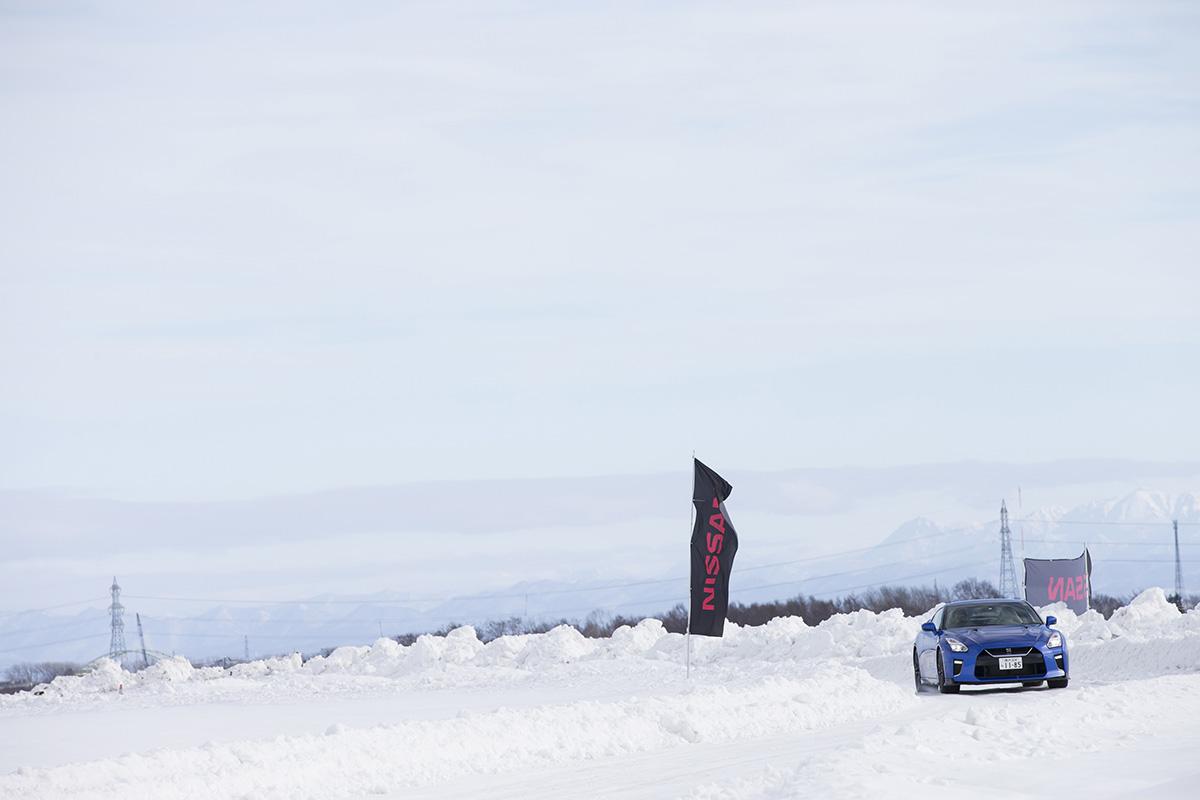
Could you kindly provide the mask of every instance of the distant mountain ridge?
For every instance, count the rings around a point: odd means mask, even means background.
[[[574,583],[542,580],[517,583],[500,590],[438,600],[389,591],[357,598],[325,594],[294,603],[222,604],[191,616],[170,616],[143,612],[148,647],[164,652],[181,652],[193,657],[243,654],[245,636],[250,638],[252,654],[315,650],[333,645],[369,643],[379,636],[437,628],[452,622],[468,624],[509,617],[581,619],[594,610],[630,615],[662,611],[686,599],[686,574],[681,573],[633,579]],[[1186,588],[1200,587],[1200,494],[1139,490],[1119,498],[1089,502],[1067,509],[1049,508],[1010,518],[1019,579],[1022,557],[1072,557],[1089,546],[1093,557],[1095,590],[1112,594],[1126,594],[1152,586],[1172,587],[1174,574],[1172,521],[1178,518]],[[947,527],[921,516],[905,521],[875,546],[822,557],[808,557],[798,549],[794,558],[766,564],[743,552],[734,568],[731,591],[734,602],[776,599],[802,593],[820,596],[844,595],[882,584],[949,584],[970,576],[996,581],[999,571],[999,519]],[[68,615],[37,612],[0,617],[0,664],[31,660],[86,660],[107,651],[108,614],[100,607]],[[131,607],[126,617],[126,640],[133,648],[136,638]],[[45,647],[35,646],[41,642],[62,642]]]

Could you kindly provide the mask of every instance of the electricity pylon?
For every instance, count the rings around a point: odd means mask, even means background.
[[[123,616],[124,607],[120,602],[120,588],[114,575],[113,583],[111,587],[112,601],[110,606],[111,622],[110,656],[114,661],[122,658],[126,650]]]
[[[1175,595],[1178,605],[1182,610],[1183,602],[1183,584],[1179,544],[1178,529],[1178,520],[1173,521],[1174,533],[1175,567]]]
[[[1001,560],[999,593],[1002,597],[1011,598],[1019,598],[1018,589],[1012,550],[1011,535],[1009,527],[1006,504],[1002,499],[1001,514]]]

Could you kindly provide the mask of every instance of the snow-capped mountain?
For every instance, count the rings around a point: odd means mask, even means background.
[[[297,649],[308,652],[340,643],[368,643],[381,636],[435,629],[450,623],[477,624],[514,617],[533,619],[582,619],[595,609],[610,614],[635,615],[662,611],[686,600],[686,566],[675,573],[647,575],[640,579],[521,582],[503,589],[440,599],[414,598],[404,593],[380,593],[356,598],[328,595],[290,603],[220,605],[191,615],[142,612],[147,648],[164,653],[181,652],[193,657],[224,656],[260,655]],[[734,602],[766,601],[802,594],[837,597],[883,584],[951,584],[968,576],[997,581],[999,572],[999,517],[994,519],[963,525],[942,525],[921,516],[905,522],[876,545],[823,556],[810,556],[802,543],[792,553],[767,559],[755,554],[753,532],[742,526],[742,544],[730,589]],[[1150,586],[1174,587],[1174,522],[1178,519],[1185,587],[1200,587],[1200,496],[1139,490],[1123,497],[1086,503],[1070,509],[1048,508],[1009,518],[1019,579],[1021,557],[1052,558],[1074,557],[1088,546],[1093,558],[1095,591],[1125,595]],[[109,615],[101,605],[69,616],[42,611],[0,618],[0,664],[44,660],[86,661],[108,651]],[[132,610],[126,617],[126,643],[132,650],[140,646]]]

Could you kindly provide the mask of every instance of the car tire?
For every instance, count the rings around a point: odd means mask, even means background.
[[[1035,681],[1026,681],[1022,682],[1023,687],[1028,688],[1034,688],[1039,686],[1044,682],[1040,680]]]
[[[913,656],[913,662],[915,689],[916,693],[922,693],[924,690],[924,685],[920,673],[918,651],[914,648],[912,656]]]
[[[938,685],[937,683],[938,691],[943,694],[949,694],[958,693],[960,688],[959,684],[948,683],[944,673],[943,659],[939,650],[936,657],[937,663]]]
[[[1067,677],[1057,679],[1048,679],[1047,682],[1049,688],[1054,689],[1067,688],[1070,679]]]

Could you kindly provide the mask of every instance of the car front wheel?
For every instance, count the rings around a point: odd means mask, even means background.
[[[936,653],[938,681],[938,688],[939,692],[945,694],[958,693],[960,689],[960,685],[947,682],[944,672],[943,660],[940,652]]]
[[[1069,677],[1064,677],[1059,679],[1048,679],[1047,682],[1049,688],[1054,689],[1064,688],[1068,687]]]

